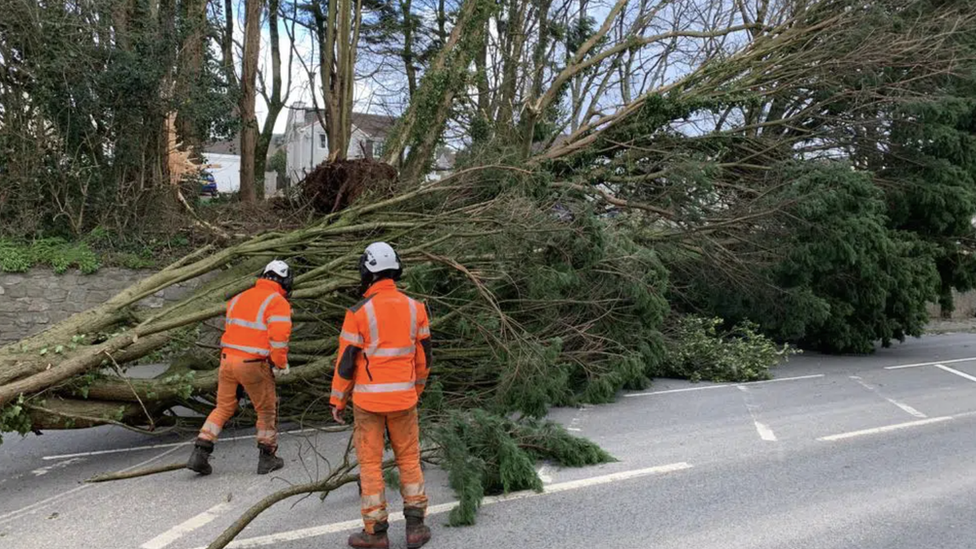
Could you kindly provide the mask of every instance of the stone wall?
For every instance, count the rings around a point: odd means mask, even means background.
[[[948,319],[956,320],[969,319],[976,317],[976,290],[961,294],[954,291],[954,309]],[[928,310],[929,314],[932,319],[937,319],[941,318],[941,307],[936,304],[930,304]]]
[[[73,314],[89,309],[103,303],[124,289],[153,272],[114,268],[104,268],[91,275],[85,275],[77,271],[69,271],[60,275],[54,273],[49,269],[37,268],[22,274],[0,273],[0,344],[12,342],[41,331]],[[169,302],[177,301],[202,283],[198,279],[172,286],[140,302],[138,306],[153,309],[160,308]]]

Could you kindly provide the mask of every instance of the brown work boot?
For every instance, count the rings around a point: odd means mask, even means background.
[[[350,547],[364,549],[389,549],[389,541],[387,533],[388,527],[388,522],[378,523],[373,527],[374,533],[370,534],[365,530],[352,535],[348,539],[348,543]]]
[[[214,443],[203,439],[197,439],[190,457],[187,464],[187,468],[202,475],[208,475],[212,473],[212,467],[209,463],[209,459],[214,449]]]
[[[259,445],[260,453],[257,474],[266,474],[283,468],[284,462],[282,458],[276,456],[276,450],[266,445]]]
[[[432,533],[429,527],[424,524],[424,510],[412,513],[408,510],[404,511],[406,522],[406,531],[407,545],[408,549],[418,549],[430,541]]]

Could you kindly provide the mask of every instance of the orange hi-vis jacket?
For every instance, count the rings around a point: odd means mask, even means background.
[[[259,278],[254,287],[239,294],[228,302],[225,322],[225,331],[221,341],[222,351],[228,355],[242,357],[246,359],[269,359],[277,367],[283,369],[287,364],[288,345],[292,329],[291,306],[284,296],[285,292],[277,282]]]
[[[426,383],[431,362],[431,349],[429,319],[424,305],[398,291],[393,280],[386,279],[375,283],[368,290],[363,301],[347,311],[339,341],[338,358],[333,379],[330,404],[342,410],[351,395],[357,407],[370,412],[380,413],[406,410],[416,405]]]

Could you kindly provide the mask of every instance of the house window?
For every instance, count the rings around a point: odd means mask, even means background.
[[[322,133],[318,133],[319,143],[319,148],[325,150],[323,149],[327,149],[327,137],[325,133],[324,132]]]
[[[375,149],[375,144],[373,140],[365,140],[363,144],[363,153],[365,158],[369,159],[373,159],[375,152],[374,147]]]

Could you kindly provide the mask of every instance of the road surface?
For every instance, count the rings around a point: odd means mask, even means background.
[[[500,547],[707,549],[810,549],[973,548],[976,544],[976,466],[976,335],[941,335],[911,341],[868,357],[800,356],[777,370],[774,382],[719,385],[660,380],[647,391],[627,394],[611,405],[555,410],[550,415],[576,433],[591,438],[619,459],[615,463],[574,470],[539,464],[547,490],[542,494],[514,494],[487,501],[474,528],[447,528],[444,523],[453,498],[442,471],[428,470],[428,490],[432,500],[433,548],[496,549]],[[80,483],[94,474],[187,459],[187,438],[151,439],[115,427],[97,432],[51,432],[39,437],[7,436],[0,448],[0,547],[17,549],[84,548],[192,549],[205,546],[246,508],[277,488],[322,476],[325,465],[315,454],[334,459],[342,453],[347,435],[297,431],[281,437],[286,469],[265,478],[254,475],[257,453],[249,431],[228,434],[246,438],[220,441],[214,456],[215,475],[201,479],[186,471],[96,485]],[[343,547],[348,533],[359,528],[356,486],[348,486],[321,502],[317,497],[289,500],[268,511],[241,534],[234,546],[285,549]],[[391,525],[393,547],[405,547],[401,521]],[[399,508],[399,496],[389,493],[392,510]]]

